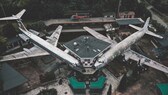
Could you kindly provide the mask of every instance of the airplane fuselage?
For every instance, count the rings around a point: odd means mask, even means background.
[[[124,51],[128,49],[131,45],[138,41],[138,40],[144,36],[145,32],[143,29],[134,33],[128,37],[124,39],[124,40],[112,47],[99,58],[98,61],[96,61],[95,65],[94,65],[97,69],[102,67],[104,66],[111,61],[116,57],[122,54],[123,52],[124,54]]]
[[[36,44],[41,47],[43,47],[43,49],[52,54],[56,56],[57,57],[58,57],[71,64],[70,66],[71,66],[78,68],[76,66],[80,65],[79,64],[78,60],[71,56],[66,53],[58,48],[57,48],[46,41],[30,32],[26,29],[23,30],[22,28],[23,31],[22,32]],[[20,23],[23,27],[24,26],[22,22]]]

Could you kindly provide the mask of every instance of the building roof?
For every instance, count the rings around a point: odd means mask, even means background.
[[[0,74],[1,80],[3,84],[3,91],[6,91],[16,87],[26,82],[28,80],[26,78],[14,69],[9,65],[5,63],[4,64],[3,62],[2,67],[0,71]]]
[[[68,48],[78,56],[81,58],[92,58],[94,57],[105,49],[110,46],[110,44],[101,40],[94,38],[96,37],[90,36],[81,36],[64,44],[67,48]]]
[[[93,89],[102,89],[105,83],[106,79],[104,76],[100,76],[97,81],[93,82],[90,82],[90,88]]]
[[[73,89],[85,89],[86,87],[85,82],[80,82],[73,76],[67,79],[69,80],[71,87],[72,85]]]
[[[116,19],[116,21],[119,25],[123,25],[136,24],[143,24],[145,22],[140,18],[124,18],[122,19]]]
[[[164,83],[160,84],[157,84],[157,86],[162,94],[163,95],[168,95],[168,83],[162,84]]]

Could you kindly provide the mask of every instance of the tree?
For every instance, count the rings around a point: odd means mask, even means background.
[[[12,0],[10,1],[11,5],[12,5],[16,7],[23,8],[28,5],[28,2],[29,4],[30,0]]]
[[[152,24],[156,29],[157,31],[161,33],[165,33],[166,32],[166,28],[160,24],[155,20],[152,20]]]
[[[137,7],[138,3],[137,0],[122,0],[120,10],[123,11],[135,11]]]
[[[0,54],[2,54],[6,49],[6,45],[5,47],[7,39],[7,38],[3,36],[3,34],[1,30],[0,33]]]
[[[46,26],[43,21],[37,21],[39,22],[35,22],[27,25],[28,30],[29,29],[32,29],[40,32],[44,30],[46,27]]]
[[[94,2],[95,4],[92,8],[93,16],[102,16],[102,14],[104,10],[105,3],[104,0],[98,0],[100,1]]]
[[[0,78],[0,94],[3,95],[2,92],[3,94],[3,82]],[[0,65],[2,65],[1,63]],[[1,71],[1,67],[0,69]]]
[[[17,34],[15,27],[10,23],[6,24],[2,27],[2,35],[8,38],[11,38],[16,36]]]
[[[140,5],[139,3],[136,9],[136,16],[138,17],[142,17],[142,19],[146,19],[147,17],[151,17],[151,13],[147,10],[144,3],[140,3]]]

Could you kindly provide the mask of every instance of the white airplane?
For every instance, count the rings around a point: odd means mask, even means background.
[[[21,21],[21,18],[25,11],[25,9],[23,10],[17,14],[10,17],[0,18],[0,20],[15,20],[18,22],[19,28],[22,32],[24,34],[19,34],[19,35],[22,39],[26,41],[29,40],[33,41],[34,44],[35,42],[35,46],[29,49],[25,48],[23,49],[24,51],[4,56],[0,59],[0,63],[1,62],[12,60],[21,59],[31,57],[42,56],[51,54],[65,61],[73,68],[81,72],[82,72],[83,69],[79,60],[68,54],[62,50],[56,47],[58,42],[59,37],[62,29],[62,26],[58,26],[58,27],[55,31],[46,41],[36,35],[38,35],[38,33],[30,31],[28,31]],[[150,66],[164,72],[168,73],[168,69],[167,67],[156,62],[148,58],[133,51],[129,49],[129,46],[133,44],[139,39],[146,33],[150,34],[151,35],[155,35],[149,32],[147,28],[149,22],[149,18],[146,22],[146,23],[142,29],[128,37],[119,43],[118,44],[113,40],[109,39],[106,37],[87,27],[84,27],[84,29],[91,33],[91,34],[97,38],[106,42],[111,43],[111,49],[110,49],[107,51],[101,56],[99,58],[94,64],[94,67],[96,67],[96,70],[104,66],[112,60],[117,56],[121,54],[125,55],[125,59],[127,60],[129,59],[140,60],[140,63],[143,64]]]
[[[110,49],[107,51],[102,55],[101,55],[95,63],[94,66],[95,66],[97,70],[101,68],[102,67],[103,67],[111,61],[116,57],[120,55],[124,55],[125,56],[125,60],[131,59],[136,61],[141,63],[140,64],[140,65],[144,65],[143,64],[151,67],[166,73],[168,73],[168,67],[164,66],[165,65],[160,64],[157,62],[142,55],[130,49],[130,46],[136,42],[141,38],[145,35],[143,34],[148,34],[159,38],[163,38],[162,36],[155,34],[148,30],[148,26],[150,18],[149,17],[146,21],[146,22],[143,28],[137,27],[133,25],[129,25],[132,26],[138,30],[138,31],[134,33],[122,41],[118,43],[114,40],[112,40],[101,34],[93,30],[88,27],[83,27],[85,30],[89,32],[92,36],[96,37],[96,38],[106,42],[111,43],[111,49]]]
[[[2,62],[12,60],[27,58],[32,57],[48,55],[52,54],[52,55],[61,59],[64,61],[65,61],[72,67],[77,70],[81,70],[80,65],[78,60],[73,57],[62,50],[56,47],[58,42],[58,40],[60,36],[62,28],[62,26],[58,26],[58,27],[49,38],[48,36],[46,41],[36,35],[37,33],[32,32],[27,30],[23,23],[22,24],[21,18],[24,13],[27,10],[23,9],[22,11],[15,15],[13,15],[10,17],[8,17],[0,18],[0,20],[16,20],[18,22],[19,28],[22,32],[24,34],[19,34],[19,35],[24,41],[30,40],[35,44],[34,47],[30,48],[31,49],[24,48],[23,51],[16,53],[4,56],[3,55],[1,60],[0,58],[0,62]]]

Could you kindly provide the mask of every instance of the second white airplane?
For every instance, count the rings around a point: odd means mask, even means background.
[[[35,44],[35,46],[29,49],[24,48],[23,51],[17,53],[4,56],[2,58],[0,61],[1,62],[6,61],[19,59],[31,57],[42,56],[51,54],[57,57],[58,57],[64,61],[68,64],[73,68],[81,72],[86,68],[82,67],[82,64],[79,59],[76,58],[60,49],[56,47],[58,42],[59,37],[62,29],[62,26],[59,26],[55,31],[47,40],[43,40],[43,39],[37,36],[37,33],[32,32],[26,29],[21,20],[21,18],[25,11],[25,9],[23,10],[17,14],[10,17],[0,18],[0,20],[15,20],[18,22],[19,28],[22,32],[23,34],[18,35],[25,41],[29,39]],[[125,39],[119,43],[118,43],[114,40],[109,39],[103,35],[87,27],[84,27],[84,29],[98,39],[102,40],[106,42],[111,43],[111,48],[104,53],[105,54],[100,55],[98,59],[93,63],[93,67],[95,67],[94,71],[95,71],[103,67],[115,58],[120,55],[125,55],[125,60],[132,59],[138,61],[136,62],[140,62],[141,65],[144,64],[164,72],[167,73],[168,73],[168,67],[167,67],[140,54],[130,49],[129,47],[140,39],[144,34],[148,34],[159,38],[163,38],[162,37],[149,31],[148,30],[148,26],[150,18],[148,18],[143,28],[138,27],[131,25],[138,30],[138,31],[134,33],[130,36]],[[91,69],[93,70],[92,66]]]
[[[159,38],[163,38],[162,36],[155,34],[148,30],[148,26],[150,18],[147,18],[146,22],[143,28],[139,28],[138,26],[138,30],[137,28],[136,26],[130,25],[133,26],[135,29],[135,26],[138,31],[134,33],[128,37],[126,38],[122,41],[118,43],[116,41],[112,40],[97,32],[87,27],[82,27],[92,35],[98,39],[102,40],[106,42],[111,43],[111,49],[110,49],[98,58],[99,59],[95,62],[94,67],[95,65],[96,69],[101,69],[99,68],[103,67],[111,61],[118,56],[122,54],[123,55],[125,56],[125,60],[132,59],[138,61],[136,62],[140,62],[140,66],[141,65],[145,64],[146,65],[154,68],[158,70],[162,71],[166,73],[168,73],[168,67],[167,67],[163,65],[158,63],[159,62],[153,61],[153,60],[146,57],[130,49],[130,46],[136,42],[146,34],[148,34]]]

